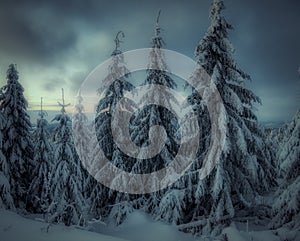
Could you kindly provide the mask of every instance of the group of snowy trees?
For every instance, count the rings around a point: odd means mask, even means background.
[[[18,79],[19,75],[15,65],[11,64],[7,71],[7,83],[1,90],[1,110],[0,115],[1,119],[0,146],[1,161],[0,170],[0,201],[1,207],[12,209],[16,208],[30,211],[35,213],[48,214],[47,216],[49,221],[63,222],[67,225],[74,224],[83,224],[85,219],[83,208],[86,208],[85,201],[83,197],[83,178],[87,175],[84,169],[81,168],[80,161],[77,157],[73,142],[70,123],[71,119],[66,113],[64,102],[62,105],[61,113],[54,118],[55,121],[59,122],[53,134],[49,133],[48,122],[44,117],[46,113],[41,109],[35,130],[33,129],[26,109],[28,104],[23,94],[24,90]]]
[[[201,234],[216,235],[237,216],[253,215],[253,211],[258,204],[256,197],[275,190],[277,186],[276,175],[279,170],[282,181],[276,193],[278,197],[270,214],[272,227],[279,227],[288,223],[293,227],[299,226],[300,174],[299,164],[300,111],[288,128],[282,132],[280,152],[275,153],[277,146],[270,146],[258,124],[253,107],[261,101],[253,92],[245,87],[245,82],[251,78],[238,67],[233,58],[233,48],[228,38],[228,30],[233,28],[225,19],[221,12],[225,8],[222,0],[214,0],[210,12],[211,25],[196,47],[195,57],[200,66],[211,76],[222,98],[227,115],[225,147],[213,171],[207,178],[200,180],[198,174],[210,143],[210,117],[206,106],[201,97],[192,86],[184,85],[190,92],[187,102],[193,109],[197,117],[200,132],[197,156],[190,169],[172,186],[156,192],[140,195],[135,195],[113,191],[99,183],[84,169],[75,149],[75,145],[85,154],[85,148],[97,149],[92,145],[87,147],[86,143],[98,142],[107,158],[117,167],[132,173],[148,173],[159,170],[171,162],[178,151],[180,137],[178,130],[180,124],[170,110],[158,105],[146,105],[143,109],[131,110],[134,114],[130,122],[130,132],[132,140],[137,146],[144,147],[149,145],[149,130],[151,126],[160,125],[164,127],[166,134],[166,144],[159,154],[147,160],[133,158],[122,152],[114,141],[111,129],[112,115],[119,100],[123,98],[126,92],[134,90],[135,86],[130,83],[130,75],[120,48],[119,37],[125,35],[120,31],[115,38],[116,47],[112,54],[112,61],[109,74],[105,80],[109,82],[118,72],[119,76],[105,91],[99,85],[99,93],[105,92],[97,104],[95,124],[98,140],[90,140],[89,130],[90,125],[84,112],[81,95],[78,96],[78,102],[75,107],[76,113],[71,120],[65,109],[64,95],[60,113],[54,119],[57,123],[55,130],[50,132],[42,105],[36,127],[32,128],[27,111],[27,104],[15,65],[10,65],[7,71],[7,84],[1,89],[0,106],[0,207],[12,209],[25,209],[30,212],[43,214],[48,222],[61,222],[67,225],[86,225],[88,220],[101,218],[106,221],[112,221],[117,225],[121,224],[134,209],[141,209],[150,214],[154,219],[177,225],[180,230]],[[161,35],[161,29],[157,20],[151,44],[152,50],[150,58],[158,60],[155,69],[149,69],[143,85],[159,85],[176,90],[177,84],[168,73],[168,67],[160,51],[165,44]],[[166,90],[160,93],[146,92],[141,99],[141,105],[147,98],[158,98],[169,107],[176,98]],[[72,124],[79,134],[81,138],[72,138]],[[92,159],[97,153],[92,153]]]

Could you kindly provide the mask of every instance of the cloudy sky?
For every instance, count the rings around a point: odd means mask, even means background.
[[[209,14],[210,0],[198,0],[180,1],[176,0],[156,1],[118,0],[110,1],[98,0],[74,1],[58,0],[45,1],[31,0],[26,1],[16,0],[0,0],[0,69],[1,85],[5,84],[5,73],[9,63],[17,63],[20,74],[20,79],[26,90],[25,94],[32,109],[36,108],[39,98],[43,96],[48,109],[54,108],[60,97],[60,89],[64,87],[68,101],[73,102],[78,88],[87,75],[97,66],[109,57],[114,47],[114,38],[117,31],[123,30],[126,36],[121,47],[123,51],[149,47],[155,20],[158,10],[162,10],[160,21],[167,48],[192,57],[197,43],[203,36],[209,25]],[[251,75],[253,81],[246,84],[262,99],[263,105],[258,107],[258,116],[260,121],[288,121],[296,111],[300,102],[300,79],[297,71],[300,64],[300,33],[299,29],[300,15],[300,1],[296,0],[243,0],[224,0],[227,7],[224,13],[228,21],[233,24],[235,30],[230,32],[230,39],[235,49],[234,56],[242,69]]]

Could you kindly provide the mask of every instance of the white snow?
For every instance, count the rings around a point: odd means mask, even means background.
[[[194,238],[193,235],[180,232],[175,227],[161,222],[153,221],[149,216],[144,213],[140,211],[136,211],[128,215],[127,219],[121,225],[117,227],[113,226],[107,226],[101,225],[94,228],[98,231],[105,234],[123,238],[133,241],[196,241],[201,239]]]
[[[51,225],[47,233],[47,228],[49,224],[24,218],[13,212],[5,210],[0,209],[0,240],[3,241],[123,241],[127,241],[124,239],[118,238],[78,229],[74,227],[67,227],[63,225]]]
[[[93,232],[80,229],[74,226],[68,227],[64,225],[50,225],[41,221],[24,218],[14,212],[0,209],[0,240],[3,241],[182,241],[221,240],[220,237],[214,239],[209,237],[194,237],[190,234],[187,234],[177,231],[176,227],[159,222],[154,221],[147,215],[140,211],[136,211],[129,215],[125,222],[121,225],[117,227],[110,225],[106,225],[101,222],[94,222],[90,228]],[[245,223],[238,222],[232,223],[230,227],[223,229],[222,234],[226,234],[229,241],[281,241],[283,240],[296,241],[300,240],[300,231],[293,231],[283,228],[276,230],[268,230],[264,227],[250,223],[248,229]],[[49,228],[47,233],[48,226]]]
[[[247,232],[247,227],[245,223],[232,223],[230,227],[223,229],[222,234],[226,234],[228,238],[229,241],[284,241],[282,240],[296,241],[300,240],[300,231],[293,231],[282,228],[277,230],[268,230],[264,227],[256,225],[250,224],[249,225],[248,230]]]

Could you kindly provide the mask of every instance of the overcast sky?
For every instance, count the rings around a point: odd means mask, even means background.
[[[35,108],[41,95],[50,109],[60,97],[60,89],[64,86],[69,103],[73,101],[73,97],[87,74],[103,61],[109,57],[114,47],[114,39],[117,31],[122,30],[126,36],[121,47],[123,51],[141,48],[149,47],[156,17],[158,10],[162,10],[160,21],[161,25],[164,30],[162,34],[166,43],[166,48],[176,51],[191,57],[198,42],[203,36],[209,25],[209,15],[210,0],[169,1],[157,0],[145,1],[129,0],[125,1],[119,0],[108,1],[100,0],[72,1],[58,0],[44,1],[32,0],[24,1],[0,0],[0,69],[1,85],[5,84],[5,74],[7,67],[10,63],[17,63],[21,82],[26,89],[25,94],[29,101],[31,108]],[[300,1],[296,0],[225,0],[226,8],[224,14],[227,19],[235,28],[230,34],[230,39],[235,49],[234,57],[242,69],[251,75],[252,81],[246,84],[262,99],[263,105],[258,107],[258,116],[260,121],[289,121],[299,107],[300,99],[300,79],[297,71],[300,64]]]

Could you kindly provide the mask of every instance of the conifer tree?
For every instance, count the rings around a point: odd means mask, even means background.
[[[83,176],[81,167],[78,159],[76,156],[76,152],[72,138],[71,125],[71,119],[66,113],[65,107],[69,105],[64,103],[64,93],[62,89],[62,103],[58,103],[61,107],[61,113],[56,116],[53,120],[58,121],[58,125],[55,130],[54,145],[54,166],[51,178],[51,202],[48,211],[51,215],[49,222],[61,222],[68,226],[71,225],[85,225],[86,213],[86,203],[83,194],[82,185],[83,187]]]
[[[299,109],[291,122],[283,132],[284,136],[280,142],[280,146],[278,152],[278,156],[280,164],[281,163],[280,167],[283,173],[288,173],[294,169],[295,168],[290,169],[293,164],[294,164],[295,160],[299,159],[300,154],[299,151],[300,151],[299,146],[299,127],[300,115],[300,111]],[[281,135],[281,133],[278,134]],[[296,170],[295,173],[297,172]]]
[[[28,199],[32,206],[34,212],[45,213],[50,203],[50,178],[52,170],[53,164],[53,154],[52,143],[50,143],[50,134],[48,130],[48,121],[44,118],[47,113],[43,111],[43,107],[42,98],[41,99],[41,109],[39,113],[40,118],[37,121],[37,126],[33,133],[34,145],[34,155],[33,160],[34,166],[32,174],[32,181],[29,187],[29,195]]]
[[[222,12],[225,8],[224,4],[222,0],[213,0],[212,7],[210,13],[211,25],[204,37],[199,43],[196,48],[195,55],[198,62],[212,78],[222,98],[227,114],[227,135],[225,148],[213,172],[203,180],[199,180],[194,188],[195,208],[191,210],[192,215],[188,215],[193,221],[190,226],[190,230],[201,233],[207,233],[215,235],[220,232],[223,224],[230,223],[231,218],[235,216],[237,211],[241,209],[250,208],[255,205],[255,197],[267,191],[274,183],[274,173],[273,162],[269,151],[263,140],[261,131],[257,123],[257,119],[253,111],[253,104],[260,103],[260,99],[251,91],[245,87],[245,81],[251,78],[238,67],[232,56],[233,48],[228,38],[228,30],[233,28],[223,17]]]
[[[83,102],[83,98],[81,95],[81,91],[79,91],[79,93],[77,97],[77,103],[75,106],[76,113],[73,115],[72,124],[73,133],[74,139],[74,144],[76,147],[77,155],[79,152],[78,158],[79,158],[78,162],[82,167],[83,168],[82,164],[87,165],[88,163],[89,156],[87,156],[90,151],[91,135],[90,128],[87,116],[84,112],[84,107],[82,103]],[[85,198],[87,198],[91,188],[91,178],[85,169],[83,169],[83,174],[84,178],[83,185],[83,189]]]
[[[123,54],[119,49],[121,41],[120,36],[124,37],[124,33],[120,30],[115,37],[115,48],[111,55],[112,59],[112,62],[109,67],[109,73],[104,80],[104,82],[114,81],[109,85],[108,89],[105,89],[101,86],[98,90],[99,94],[104,96],[99,102],[97,106],[96,113],[95,126],[97,138],[100,146],[104,152],[106,157],[116,166],[120,168],[122,167],[128,170],[130,165],[124,165],[128,162],[133,159],[121,152],[114,142],[111,128],[112,114],[115,110],[117,103],[124,97],[125,93],[134,89],[134,86],[129,81],[129,71],[126,67]],[[91,201],[93,211],[98,212],[100,209],[102,213],[96,216],[109,216],[108,206],[118,203],[123,201],[124,196],[113,191],[96,183],[92,192]],[[98,153],[92,153],[93,158],[97,158]],[[103,200],[106,200],[106,204],[103,204]],[[97,152],[97,148],[93,149]],[[118,216],[112,215],[116,218]],[[122,76],[117,78],[116,76]]]
[[[283,168],[279,167],[282,165],[283,159],[282,161],[280,155],[280,151],[282,148],[283,140],[285,136],[286,128],[287,130],[287,126],[286,124],[278,128],[269,128],[264,130],[264,132],[266,143],[269,148],[271,151],[272,157],[275,161],[275,168],[277,175],[277,177],[282,177],[282,174]]]
[[[7,73],[7,84],[2,88],[3,92],[1,96],[1,103],[0,108],[3,114],[4,123],[2,131],[3,135],[2,151],[6,159],[7,166],[5,168],[9,174],[7,177],[10,184],[11,195],[12,195],[16,207],[24,208],[26,200],[26,192],[28,188],[30,176],[30,171],[32,163],[33,149],[31,137],[30,133],[31,129],[31,125],[29,116],[27,113],[27,108],[28,104],[24,96],[24,89],[19,81],[19,75],[15,64],[10,64]]]
[[[102,185],[95,180],[88,172],[84,167],[91,168],[89,165],[91,165],[90,160],[90,155],[94,147],[92,144],[94,143],[92,137],[90,128],[90,124],[87,116],[84,112],[84,106],[82,103],[84,100],[81,95],[81,91],[80,89],[77,99],[77,103],[75,106],[76,113],[73,115],[72,128],[73,128],[74,144],[76,147],[77,154],[77,158],[79,158],[78,164],[82,166],[83,184],[82,190],[83,192],[83,196],[86,202],[87,206],[87,211],[90,218],[94,218],[99,219],[101,216],[101,209],[104,199],[102,196]]]
[[[271,227],[276,228],[283,226],[283,225],[288,226],[291,228],[300,228],[300,162],[300,109],[298,111],[290,124],[287,129],[285,137],[283,141],[283,146],[280,152],[280,156],[284,161],[282,166],[284,175],[284,179],[277,193],[277,197],[275,202],[273,206],[273,212],[274,216],[271,222]]]
[[[186,207],[186,202],[185,198],[186,192],[185,194],[185,189],[179,189],[173,188],[169,190],[163,195],[163,196],[159,204],[159,214],[158,218],[163,220],[169,223],[176,225],[181,222],[184,215],[184,210]]]
[[[0,114],[0,208],[3,208],[14,209],[14,202],[11,193],[9,179],[8,164],[4,155],[2,151],[2,144],[3,140],[2,131],[4,125],[4,121],[3,116],[1,111]]]
[[[142,96],[140,104],[144,103],[148,100],[152,101],[157,100],[165,106],[153,105],[155,104],[147,105],[142,109],[137,112],[132,122],[132,139],[135,144],[141,147],[145,147],[149,145],[149,130],[151,126],[158,125],[164,127],[167,137],[165,144],[161,152],[152,158],[146,160],[142,159],[138,159],[132,169],[132,173],[148,173],[156,171],[164,167],[173,160],[177,153],[179,147],[177,143],[176,133],[179,127],[176,117],[172,112],[174,105],[178,103],[172,92],[168,89],[175,89],[177,86],[175,82],[169,74],[167,73],[169,70],[161,50],[165,44],[161,34],[161,28],[159,24],[159,21],[160,11],[156,23],[154,35],[152,39],[149,60],[150,60],[149,67],[146,78],[143,85],[148,85],[148,91]],[[140,207],[153,214],[156,215],[161,197],[164,191],[160,191],[147,195],[143,195],[139,198],[146,200],[145,207]],[[151,86],[156,85],[162,86],[159,91],[152,91]],[[146,153],[139,153],[140,157],[145,156]]]
[[[109,220],[112,220],[115,225],[117,226],[121,224],[122,224],[129,214],[133,212],[133,207],[131,203],[127,201],[121,201],[123,202],[119,202],[114,205],[113,205],[112,209],[109,214]]]
[[[109,73],[104,80],[104,82],[108,82],[113,81],[109,88],[105,90],[102,86],[98,89],[99,95],[104,93],[104,97],[100,100],[97,106],[96,113],[96,117],[95,121],[98,140],[100,145],[108,159],[112,161],[113,153],[117,148],[114,144],[111,128],[111,114],[114,110],[119,100],[124,97],[125,91],[131,91],[134,87],[128,80],[129,75],[129,71],[126,67],[123,54],[119,49],[121,40],[120,42],[119,36],[124,36],[124,32],[119,31],[116,36],[115,41],[116,45],[115,50],[111,53],[112,58],[112,62],[109,68]],[[115,79],[116,76],[122,76],[122,77]]]

